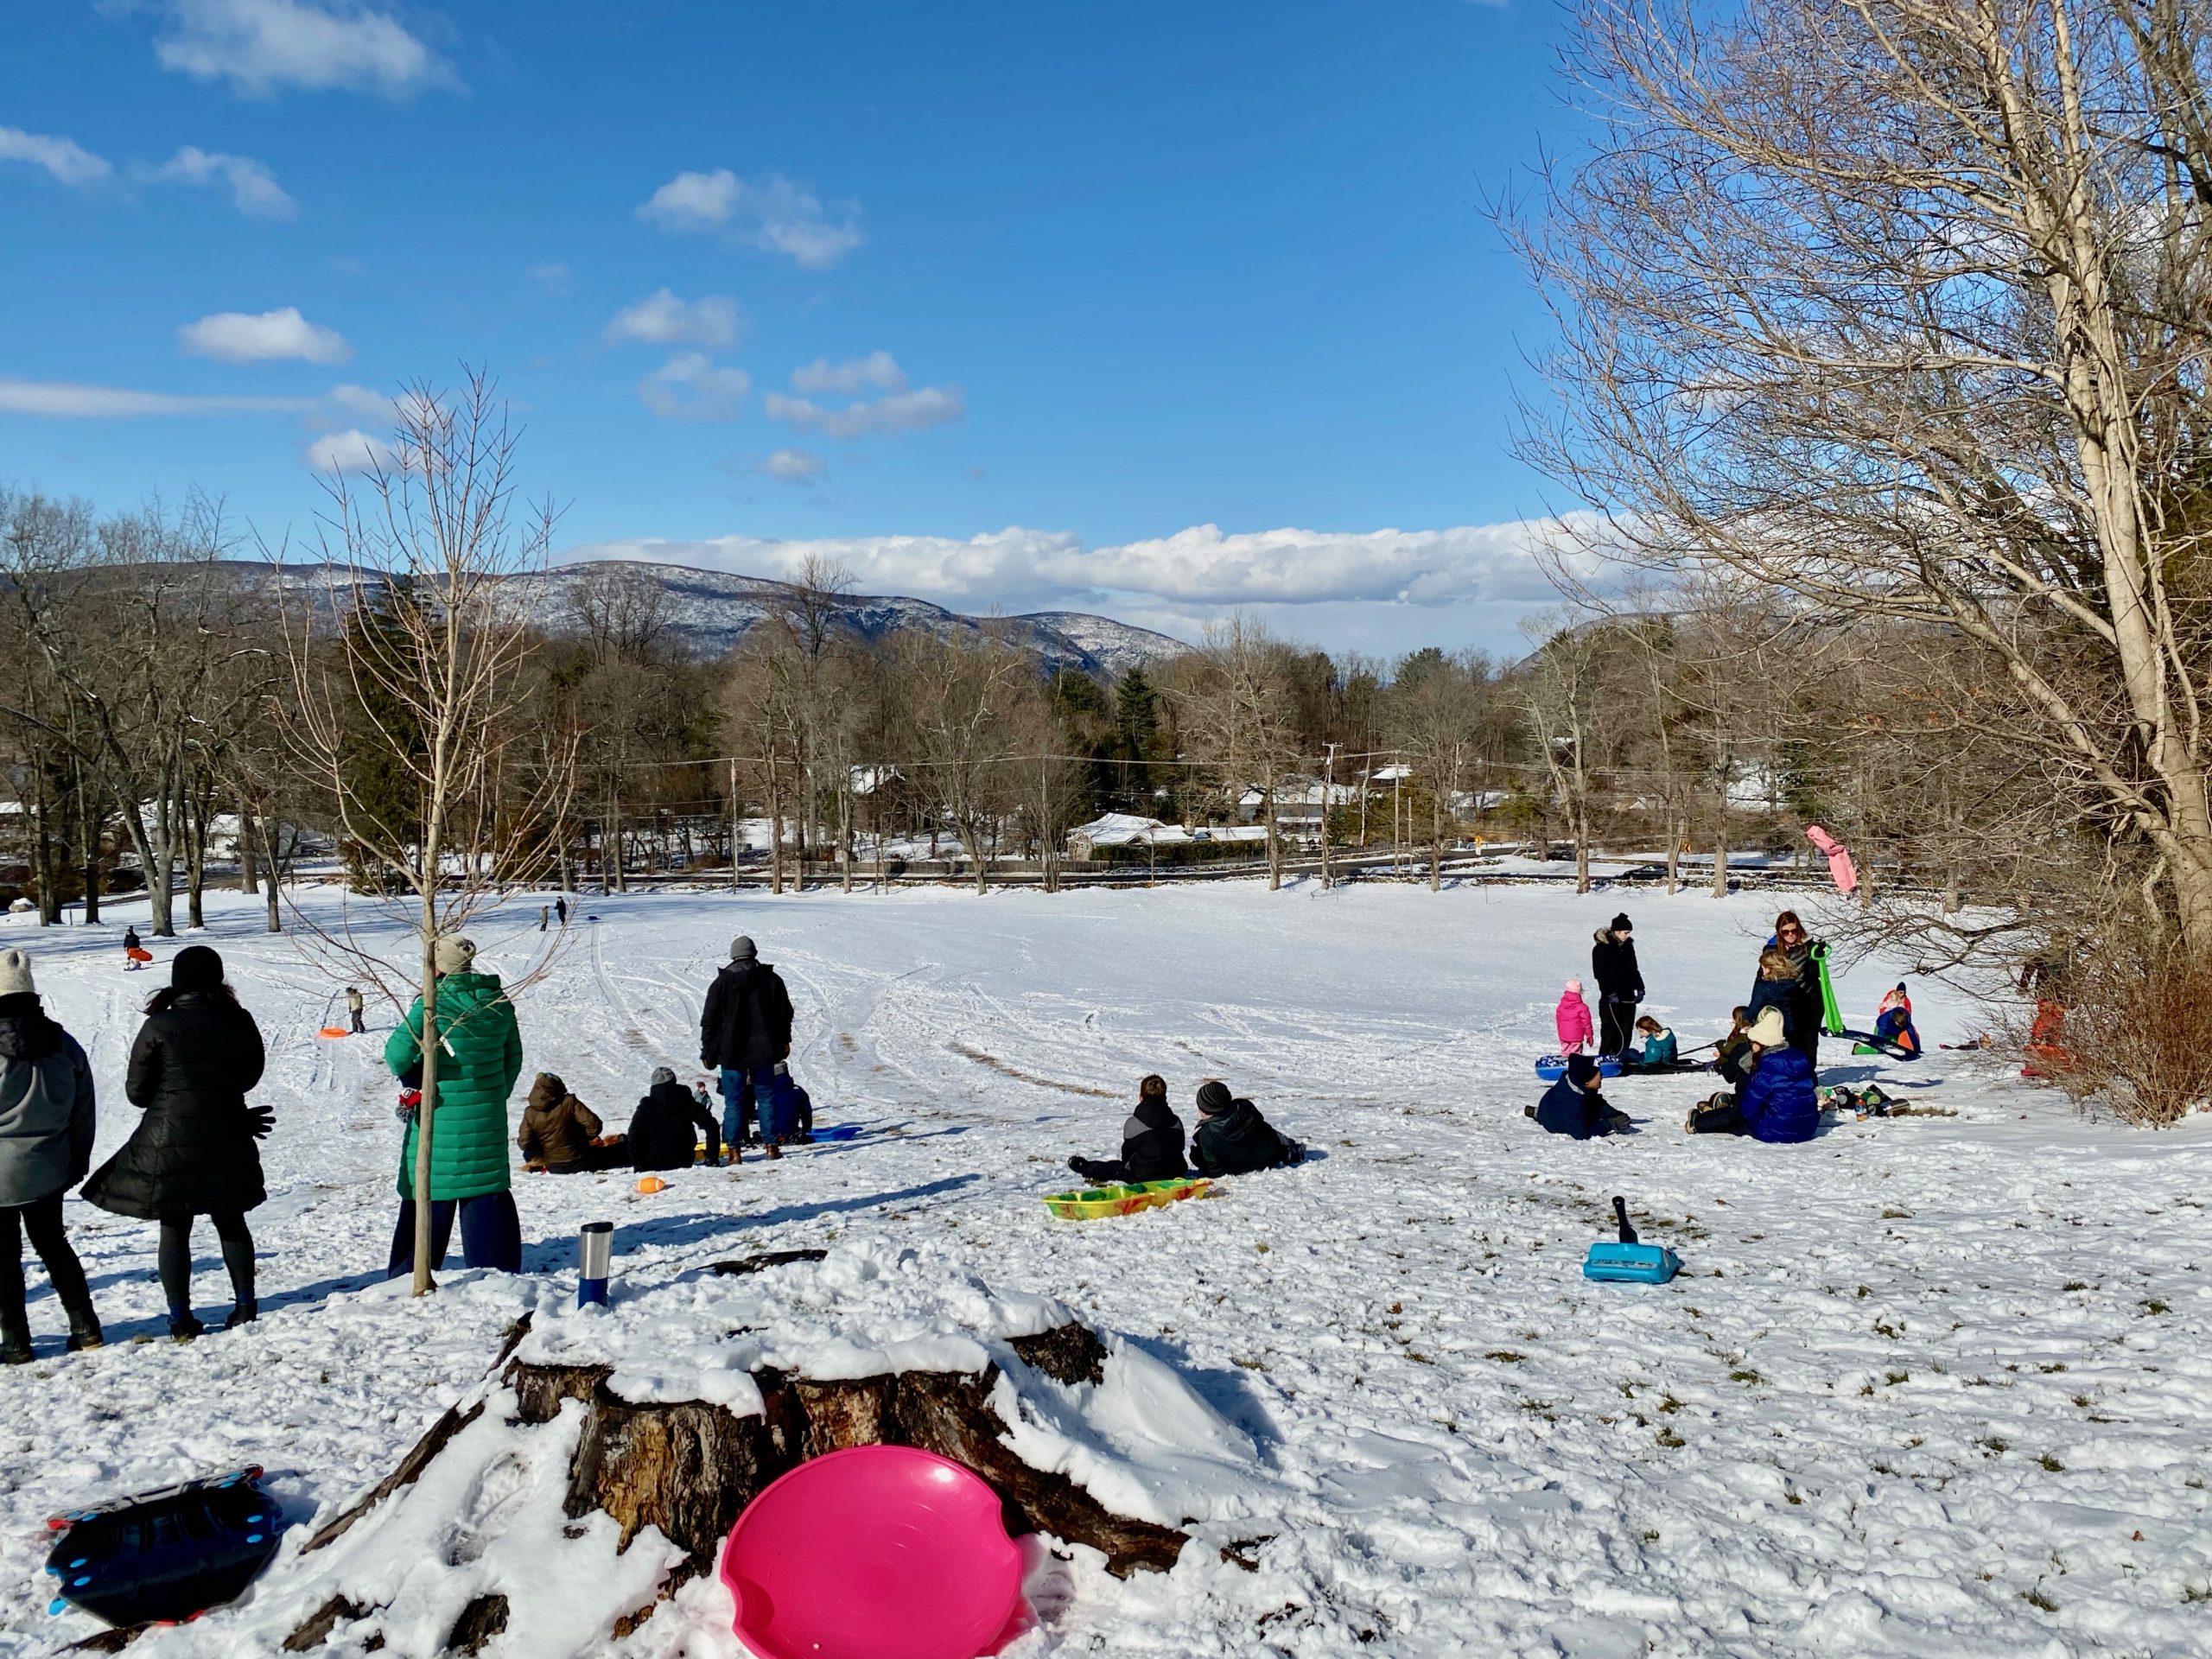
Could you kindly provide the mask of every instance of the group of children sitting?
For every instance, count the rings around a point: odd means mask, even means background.
[[[1189,1141],[1189,1163],[1204,1177],[1230,1176],[1300,1163],[1307,1150],[1271,1126],[1249,1099],[1233,1097],[1225,1084],[1210,1079],[1197,1090],[1198,1126]],[[1137,1106],[1125,1123],[1121,1157],[1105,1161],[1071,1156],[1068,1167],[1093,1184],[1135,1184],[1186,1176],[1185,1128],[1167,1102],[1167,1084],[1160,1076],[1150,1075],[1141,1080]]]
[[[700,1131],[704,1131],[704,1163],[721,1165],[725,1150],[723,1128],[713,1115],[704,1079],[687,1090],[665,1065],[652,1071],[650,1090],[639,1101],[626,1135],[605,1135],[602,1120],[554,1074],[540,1072],[533,1083],[517,1139],[528,1169],[562,1174],[628,1168],[640,1173],[690,1168],[700,1161]],[[727,1149],[730,1164],[742,1162],[741,1139],[764,1144],[767,1158],[779,1159],[782,1144],[810,1144],[813,1139],[811,1099],[779,1064],[775,1069],[778,1099],[760,1104],[761,1122],[771,1127],[753,1137],[747,1112],[741,1116]]]

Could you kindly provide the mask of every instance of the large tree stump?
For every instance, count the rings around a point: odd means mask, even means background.
[[[1115,1514],[1066,1476],[1030,1467],[1004,1443],[1007,1426],[990,1402],[1002,1374],[995,1363],[975,1373],[909,1371],[830,1382],[754,1371],[765,1410],[745,1416],[709,1402],[629,1402],[612,1391],[608,1366],[539,1364],[514,1358],[499,1379],[512,1393],[512,1423],[527,1427],[554,1424],[571,1401],[583,1411],[562,1508],[572,1520],[602,1512],[620,1525],[619,1553],[649,1528],[658,1529],[683,1556],[660,1584],[661,1600],[690,1579],[713,1572],[722,1542],[746,1505],[772,1481],[810,1458],[849,1446],[885,1444],[925,1449],[971,1468],[999,1493],[1010,1534],[1040,1532],[1099,1550],[1116,1576],[1173,1567],[1187,1537],[1174,1529]],[[482,1402],[444,1414],[382,1484],[324,1528],[308,1549],[333,1541],[406,1491],[486,1406]],[[1023,1364],[1065,1384],[1102,1381],[1108,1351],[1088,1328],[1071,1324],[1006,1342]],[[339,1627],[374,1617],[376,1610],[341,1596],[331,1598],[296,1627],[283,1646],[296,1653],[319,1649]],[[505,1629],[509,1610],[505,1597],[487,1596],[468,1605],[446,1639],[446,1650],[471,1654]],[[658,1602],[647,1602],[622,1618],[617,1634],[626,1634],[652,1616]]]

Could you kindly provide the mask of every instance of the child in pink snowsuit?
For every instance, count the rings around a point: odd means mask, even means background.
[[[1592,1014],[1583,998],[1583,982],[1579,977],[1568,979],[1555,1012],[1556,1028],[1561,1056],[1594,1052],[1594,1029]]]

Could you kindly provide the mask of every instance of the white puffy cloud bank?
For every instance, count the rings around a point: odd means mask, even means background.
[[[1557,601],[1537,556],[1568,531],[1593,528],[1592,520],[1579,518],[1417,531],[1320,531],[1294,528],[1232,533],[1206,524],[1160,537],[1093,547],[1072,532],[1012,527],[966,538],[906,536],[782,540],[735,536],[697,541],[616,540],[577,546],[563,560],[638,559],[770,577],[787,576],[811,555],[832,557],[851,571],[859,591],[923,597],[963,611],[1095,608],[1168,632],[1192,634],[1207,619],[1230,608],[1252,608],[1295,630],[1302,613],[1329,633],[1382,642],[1395,632],[1338,626],[1349,608],[1386,607],[1403,612],[1465,606],[1495,607],[1508,620]],[[1450,631],[1409,620],[1411,633]]]

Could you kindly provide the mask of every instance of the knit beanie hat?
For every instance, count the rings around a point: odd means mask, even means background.
[[[734,938],[730,944],[729,957],[733,963],[752,962],[757,960],[758,952],[754,942],[749,936],[740,935]]]
[[[1201,1085],[1196,1095],[1197,1106],[1203,1116],[1216,1116],[1227,1110],[1232,1103],[1232,1096],[1226,1084],[1217,1080],[1211,1080]]]
[[[1763,1010],[1748,1032],[1750,1041],[1762,1048],[1775,1049],[1784,1046],[1786,1039],[1783,1014],[1780,1008],[1770,1005]]]
[[[651,1077],[651,1084],[655,1086],[673,1083],[677,1080],[672,1068],[664,1065],[654,1069]]]
[[[438,939],[434,948],[434,965],[439,975],[450,975],[471,970],[477,949],[472,941],[463,937],[446,936]]]
[[[1567,1074],[1578,1088],[1586,1089],[1599,1077],[1600,1069],[1596,1060],[1586,1054],[1576,1054],[1567,1058]]]
[[[22,950],[13,948],[0,951],[0,996],[35,993],[35,988],[29,957]]]
[[[172,967],[172,988],[179,992],[205,992],[219,988],[224,981],[223,962],[218,952],[206,945],[191,945],[180,951],[174,960]]]
[[[1566,981],[1564,988],[1567,995],[1580,998],[1584,993],[1584,982],[1579,976],[1570,978]]]
[[[1625,912],[1616,914],[1610,925],[1611,930],[1616,932],[1632,931],[1632,925],[1630,918]]]

